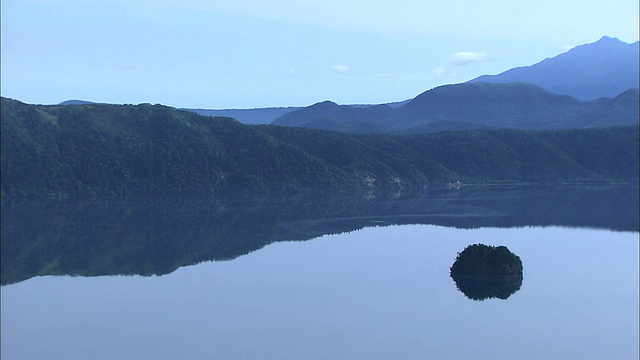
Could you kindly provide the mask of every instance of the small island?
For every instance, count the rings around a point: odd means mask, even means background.
[[[523,268],[521,259],[504,246],[493,246],[481,244],[476,244],[468,246],[459,254],[450,269],[450,274],[458,289],[471,299],[476,300],[482,300],[493,298],[506,299],[521,288],[523,276]]]

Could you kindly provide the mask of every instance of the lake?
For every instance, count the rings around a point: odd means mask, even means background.
[[[216,197],[143,197],[122,199],[2,200],[2,342],[1,359],[560,359],[638,359],[638,185],[596,186],[586,185],[455,189],[408,194],[292,194]],[[472,296],[460,290],[448,271],[459,253],[470,244],[505,245],[523,261],[523,279],[505,296]]]

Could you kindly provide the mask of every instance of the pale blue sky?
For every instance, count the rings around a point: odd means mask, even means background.
[[[596,41],[605,34],[630,43],[638,40],[638,0],[525,1],[497,0],[482,1],[358,0],[245,0],[227,1],[167,0],[2,0],[1,95],[30,103],[52,104],[71,99],[116,103],[160,103],[178,107],[203,108],[244,108],[278,106],[304,106],[328,99],[341,103],[378,103],[405,100],[438,85],[465,81],[484,74],[495,74],[517,66],[529,65],[566,51],[568,47]]]

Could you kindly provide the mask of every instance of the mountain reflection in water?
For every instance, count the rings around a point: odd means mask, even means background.
[[[233,259],[278,241],[307,240],[323,235],[347,232],[366,227],[400,224],[428,224],[460,228],[546,226],[588,227],[622,231],[638,232],[638,185],[607,186],[519,187],[456,189],[408,194],[340,194],[317,193],[275,194],[256,196],[244,195],[220,197],[203,196],[141,197],[106,199],[28,200],[2,199],[1,254],[1,285],[10,284],[41,275],[158,275],[170,273],[180,267],[205,261]]]

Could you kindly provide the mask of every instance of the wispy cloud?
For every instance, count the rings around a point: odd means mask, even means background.
[[[336,65],[332,65],[331,69],[335,74],[344,75],[350,72],[350,68],[348,66],[340,64]]]
[[[488,60],[487,52],[481,51],[479,52],[463,51],[451,53],[445,64],[439,66],[432,71],[433,76],[436,81],[441,83],[446,82],[454,82],[460,80],[460,76],[457,71],[466,66],[473,63],[483,62]]]
[[[449,59],[449,63],[459,65],[464,65],[475,62],[479,62],[487,60],[487,56],[486,52],[469,52],[463,51],[461,52],[457,52],[450,55]]]
[[[456,78],[457,74],[446,66],[439,66],[432,71],[434,78],[437,82],[446,82]]]

